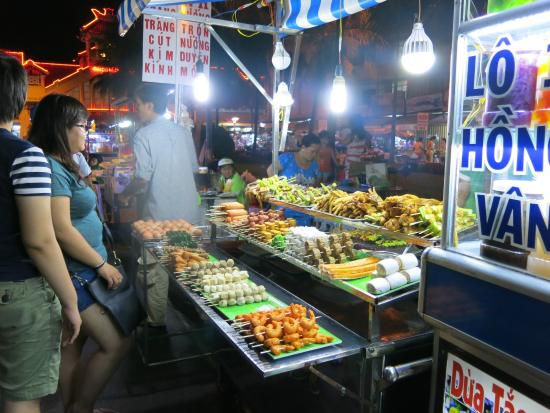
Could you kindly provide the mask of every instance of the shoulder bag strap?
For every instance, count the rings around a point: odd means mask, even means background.
[[[101,190],[98,184],[95,184],[94,187],[96,195],[97,201],[96,210],[99,217],[102,223],[103,231],[103,237],[104,241],[107,246],[113,257],[114,261],[113,265],[117,266],[121,264],[121,262],[116,253],[114,246],[114,238],[110,229],[105,221],[104,217],[104,213],[102,199]]]

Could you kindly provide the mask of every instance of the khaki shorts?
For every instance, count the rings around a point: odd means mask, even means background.
[[[35,400],[56,392],[58,385],[60,358],[60,350],[62,323],[60,303],[53,291],[42,277],[35,277],[22,282],[0,282],[0,390],[5,399],[16,401]]]

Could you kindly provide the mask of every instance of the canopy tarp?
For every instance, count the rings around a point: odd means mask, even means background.
[[[146,8],[153,7],[165,7],[184,4],[199,3],[206,3],[211,2],[222,1],[224,0],[191,0],[187,1],[163,0],[123,0],[117,11],[118,21],[119,19],[118,31],[120,36],[124,36],[137,19],[138,19]]]
[[[328,23],[333,21],[367,9],[385,1],[386,0],[283,0],[285,12],[283,23],[284,28],[296,30],[302,30]],[[160,0],[123,0],[117,11],[119,23],[119,35],[124,36],[129,29],[140,16],[146,8],[168,6],[190,3],[220,1],[224,0],[214,0],[200,1],[192,0],[188,1]]]
[[[386,0],[284,0],[285,12],[283,27],[289,29],[302,30],[322,25],[370,8]]]

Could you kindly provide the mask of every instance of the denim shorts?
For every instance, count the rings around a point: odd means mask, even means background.
[[[83,286],[77,278],[71,277],[74,286],[77,294],[77,300],[79,312],[82,312],[96,302],[96,301],[93,297],[88,290],[86,286]],[[71,272],[71,274],[75,274],[89,282],[93,281],[97,278],[97,274],[95,270],[90,268],[84,270],[76,272]]]
[[[0,282],[0,390],[4,399],[16,401],[24,401],[35,400],[56,392],[58,385],[62,323],[60,303],[53,291],[43,277],[35,277],[21,282]]]

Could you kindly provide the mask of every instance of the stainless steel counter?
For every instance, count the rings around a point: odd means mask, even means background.
[[[238,349],[243,355],[264,377],[268,377],[294,370],[338,359],[360,353],[368,344],[367,340],[354,333],[304,301],[258,274],[240,262],[236,264],[249,272],[251,281],[263,284],[266,288],[267,292],[280,301],[287,304],[294,303],[301,304],[312,309],[319,318],[318,324],[341,339],[342,343],[290,356],[283,359],[275,360],[271,359],[269,355],[262,355],[257,351],[250,348],[246,340],[229,324],[224,315],[208,305],[202,298],[189,287],[178,282],[172,272],[165,268],[170,280],[170,288],[193,302],[212,322],[234,347]],[[207,246],[207,251],[216,258],[223,259],[230,258],[215,246]],[[158,256],[159,249],[152,243],[147,243],[146,248],[153,254]]]

